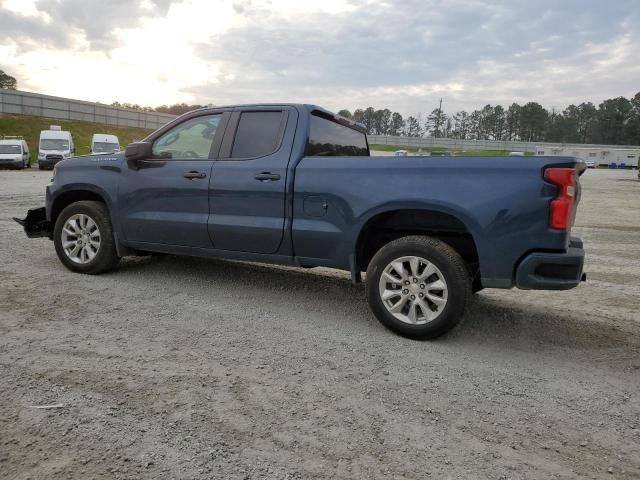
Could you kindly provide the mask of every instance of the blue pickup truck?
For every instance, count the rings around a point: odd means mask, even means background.
[[[579,177],[586,165],[575,158],[545,157],[467,157],[371,156],[365,130],[358,124],[313,105],[271,104],[206,108],[187,113],[149,135],[144,141],[129,145],[124,153],[78,157],[58,162],[46,191],[46,207],[30,210],[25,219],[18,219],[28,236],[52,238],[59,260],[73,272],[96,274],[114,269],[121,257],[156,252],[204,257],[214,257],[310,267],[323,266],[349,271],[355,284],[366,271],[366,296],[374,315],[388,328],[410,338],[434,338],[453,328],[461,320],[470,295],[483,288],[508,288],[562,290],[575,287],[584,279],[582,242],[570,234],[580,196]]]

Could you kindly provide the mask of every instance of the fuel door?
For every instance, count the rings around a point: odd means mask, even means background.
[[[328,201],[324,197],[318,196],[309,196],[304,199],[303,204],[303,209],[306,214],[312,217],[322,217],[326,215],[329,205]]]

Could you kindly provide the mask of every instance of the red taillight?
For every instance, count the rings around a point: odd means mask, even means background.
[[[576,171],[572,168],[554,168],[546,169],[544,175],[545,180],[559,187],[560,191],[554,200],[551,201],[550,206],[549,226],[554,229],[567,230],[571,227],[574,212],[576,189]]]

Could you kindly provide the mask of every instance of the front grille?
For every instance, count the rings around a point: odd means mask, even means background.
[[[50,155],[46,155],[46,159],[49,160],[62,160],[63,156],[58,154],[52,154]]]

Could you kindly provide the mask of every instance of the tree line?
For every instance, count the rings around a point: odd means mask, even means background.
[[[141,106],[137,104],[114,102],[110,106],[123,108],[148,112],[152,112],[165,113],[175,115],[180,115],[190,111],[204,107],[204,105],[189,105],[184,103],[180,103],[167,106],[168,105],[163,105],[156,107]]]
[[[596,107],[591,101],[569,106],[562,111],[548,110],[535,101],[521,105],[513,102],[509,107],[487,105],[470,113],[463,110],[449,115],[440,108],[436,108],[424,118],[421,114],[404,118],[401,114],[387,109],[361,108],[354,111],[341,110],[339,114],[364,125],[369,134],[418,137],[429,136],[440,138],[576,143],[589,143],[623,145],[640,145],[640,91],[632,98],[619,97],[605,100]]]

